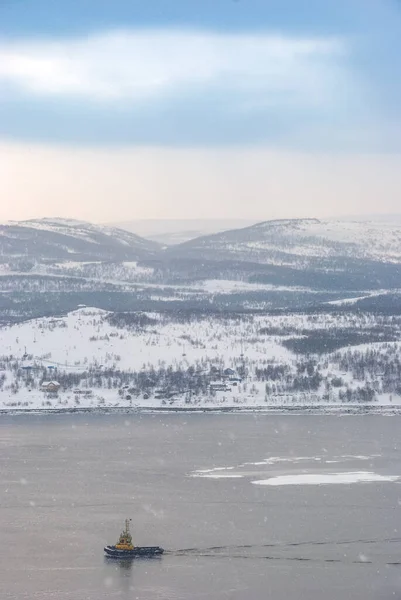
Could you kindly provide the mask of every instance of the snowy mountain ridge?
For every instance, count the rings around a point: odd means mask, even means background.
[[[134,260],[153,257],[163,260],[172,257],[213,260],[236,260],[266,264],[294,266],[301,269],[308,266],[313,259],[333,259],[344,258],[401,264],[401,224],[370,221],[321,220],[313,218],[272,220],[241,228],[211,234],[163,248],[157,243],[126,230],[72,219],[44,218],[21,221],[11,221],[0,225],[0,247],[3,257],[28,255],[37,261],[45,258],[69,260],[73,254],[75,260]]]
[[[247,227],[206,236],[167,248],[126,231],[70,219],[48,218],[0,224],[0,319],[4,321],[57,313],[85,304],[113,310],[178,310],[178,305],[195,310],[218,310],[283,308],[363,297],[369,300],[372,291],[393,290],[396,294],[381,294],[375,298],[375,306],[381,305],[392,311],[398,306],[401,275],[401,225],[375,222],[302,219],[268,221]],[[200,290],[207,281],[229,281],[230,294],[214,293],[207,298]],[[235,290],[238,282],[261,287]],[[183,293],[183,288],[192,287],[192,291]]]
[[[401,224],[395,224],[370,221],[338,221],[309,218],[307,219],[289,219],[268,221],[244,228],[202,237],[182,244],[170,250],[172,254],[184,253],[187,255],[208,258],[212,256],[253,262],[295,266],[301,268],[308,265],[311,259],[349,258],[394,263],[401,263]]]
[[[22,221],[11,221],[0,225],[0,251],[3,259],[27,258],[36,262],[52,260],[70,260],[72,256],[78,261],[99,260],[136,260],[153,256],[159,249],[158,244],[144,239],[137,235],[121,229],[106,227],[73,219],[45,218]]]

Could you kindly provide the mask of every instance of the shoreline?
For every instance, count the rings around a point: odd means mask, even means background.
[[[24,408],[0,408],[0,415],[37,415],[42,414],[51,415],[56,414],[60,415],[83,414],[170,414],[241,414],[286,415],[291,414],[299,416],[305,415],[326,416],[379,415],[387,416],[396,415],[401,415],[401,405],[354,405],[350,406],[342,405],[311,405],[307,406],[257,407],[177,407],[173,408],[169,407],[96,407],[92,408],[86,407],[48,408],[34,408],[30,409]]]

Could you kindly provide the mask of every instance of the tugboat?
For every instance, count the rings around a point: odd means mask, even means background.
[[[129,526],[131,519],[125,519],[125,528],[120,535],[119,540],[115,546],[105,546],[104,551],[108,557],[121,559],[122,558],[149,557],[157,556],[163,554],[164,550],[160,547],[141,547],[133,545]]]

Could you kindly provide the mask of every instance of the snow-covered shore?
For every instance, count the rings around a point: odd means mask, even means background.
[[[1,328],[0,383],[0,410],[4,412],[37,411],[73,412],[83,410],[242,412],[256,411],[263,412],[338,414],[398,411],[401,404],[399,356],[401,347],[400,341],[369,342],[317,354],[294,353],[285,342],[323,336],[330,343],[336,334],[355,336],[355,329],[371,331],[379,326],[370,315],[303,314],[271,316],[248,315],[244,316],[226,315],[205,317],[189,321],[154,313],[114,313],[85,307],[58,318],[41,318]],[[397,339],[401,325],[393,318],[388,322],[382,319],[379,325],[384,329],[390,327]],[[55,390],[45,389],[44,382],[55,380]]]
[[[18,407],[0,408],[0,415],[53,414],[132,414],[175,414],[179,413],[188,414],[247,414],[251,413],[265,415],[297,415],[326,416],[340,417],[356,415],[378,415],[389,416],[401,415],[401,405],[377,404],[354,405],[344,404],[329,405],[325,404],[309,404],[311,405],[277,406],[262,405],[258,406],[190,406],[178,405],[166,407],[159,405],[138,406],[104,405],[93,406],[41,407]]]

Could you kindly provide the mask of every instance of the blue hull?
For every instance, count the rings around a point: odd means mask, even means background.
[[[147,557],[159,556],[163,554],[164,549],[159,547],[136,547],[132,550],[120,550],[113,546],[106,546],[104,549],[106,556],[119,559],[124,558]]]

